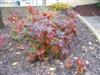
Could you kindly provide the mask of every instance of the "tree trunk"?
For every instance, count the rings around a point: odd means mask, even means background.
[[[3,28],[4,26],[2,16],[1,7],[0,9],[0,28]]]

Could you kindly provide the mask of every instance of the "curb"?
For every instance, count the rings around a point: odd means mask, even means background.
[[[77,16],[79,20],[83,23],[91,30],[98,40],[100,44],[100,34],[93,28],[91,24],[80,15],[78,14]]]

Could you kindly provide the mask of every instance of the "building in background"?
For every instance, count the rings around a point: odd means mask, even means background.
[[[15,6],[26,6],[31,5],[35,6],[48,5],[52,5],[50,4],[58,2],[62,2],[66,3],[64,2],[72,4],[73,6],[87,4],[95,3],[99,0],[0,0],[0,7],[6,7],[4,6],[8,7],[12,6],[10,7]]]

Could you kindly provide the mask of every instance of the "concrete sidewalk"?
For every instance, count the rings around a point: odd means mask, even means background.
[[[100,16],[84,16],[78,15],[78,17],[82,23],[84,23],[94,34],[97,38],[100,44]]]
[[[96,29],[94,30],[98,30],[96,31],[100,33],[100,16],[90,16],[88,17],[83,17]]]
[[[90,25],[91,23],[91,25],[98,34],[98,36],[97,34],[98,38],[100,38],[100,16],[85,16],[87,17],[83,17],[87,20],[87,23],[88,21]],[[100,39],[97,40],[99,40],[100,42]]]
[[[94,34],[96,33],[97,35],[96,36],[98,39],[100,43],[100,16],[87,16],[85,17],[84,17],[87,21],[92,27],[92,29],[93,27],[95,31]]]

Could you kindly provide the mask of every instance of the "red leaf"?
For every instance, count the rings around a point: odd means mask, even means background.
[[[30,14],[35,15],[39,13],[39,11],[31,6],[28,6],[27,8]]]
[[[21,32],[23,29],[25,24],[24,21],[20,20],[18,21],[17,22],[16,31],[19,32]]]
[[[77,65],[81,67],[84,67],[85,66],[85,62],[84,59],[80,58],[78,58],[77,61]]]
[[[0,37],[0,47],[3,45],[5,38],[4,39],[1,35]]]

